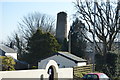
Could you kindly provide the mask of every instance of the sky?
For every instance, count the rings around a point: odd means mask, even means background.
[[[10,37],[14,31],[16,31],[18,27],[18,22],[20,22],[23,17],[23,16],[27,16],[27,14],[35,12],[38,12],[49,15],[56,18],[57,17],[57,13],[63,11],[67,13],[68,15],[69,20],[68,18],[68,20],[69,22],[72,16],[75,12],[74,4],[72,2],[75,0],[56,0],[58,1],[52,0],[47,0],[41,1],[43,0],[39,1],[37,0],[32,1],[34,0],[25,0],[27,1],[23,0],[25,1],[17,0],[18,1],[12,0],[0,0],[0,42],[4,42],[7,41],[9,35]]]
[[[75,0],[0,0],[0,43],[2,42],[6,42],[8,38],[8,36],[10,36],[15,32],[13,31],[17,31],[18,27],[18,22],[20,22],[23,18],[23,16],[27,16],[30,13],[37,12],[46,14],[56,18],[57,17],[57,13],[63,11],[67,13],[68,15],[68,20],[69,22],[72,21],[72,15],[76,12],[73,2],[77,1]]]

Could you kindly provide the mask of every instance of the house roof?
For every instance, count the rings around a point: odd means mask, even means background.
[[[4,45],[0,44],[0,49],[5,52],[8,53],[16,53],[16,51],[11,48],[8,47]]]
[[[60,53],[60,55],[72,60],[76,62],[86,62],[88,60],[83,59],[72,54],[68,52],[58,52],[59,55]]]

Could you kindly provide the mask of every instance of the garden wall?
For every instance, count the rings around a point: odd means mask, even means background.
[[[36,80],[40,80],[49,79],[50,75],[48,72],[50,67],[52,66],[53,68],[54,74],[53,74],[55,79],[56,77],[58,80],[62,78],[73,78],[73,68],[58,68],[57,64],[54,60],[50,60],[46,65],[44,68],[42,65],[42,69],[27,70],[23,70],[13,71],[0,71],[0,80],[26,80],[29,78],[28,80],[31,80],[33,79],[31,78],[34,78],[33,80],[38,79]],[[26,78],[26,79],[23,79],[25,78]],[[10,79],[11,78],[13,79]]]

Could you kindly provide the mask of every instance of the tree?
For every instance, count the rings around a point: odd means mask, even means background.
[[[64,42],[60,42],[57,38],[57,40],[60,45],[60,50],[63,51],[68,51],[68,42],[66,38],[62,41]]]
[[[20,21],[19,24],[19,28],[20,30],[23,34],[25,38],[25,39],[29,39],[29,37],[30,37],[35,33],[38,28],[40,28],[45,32],[49,32],[54,35],[55,32],[54,29],[55,31],[54,26],[54,22],[55,20],[51,17],[45,14],[40,14],[39,12],[35,12],[35,13],[28,14],[28,16],[24,16],[21,23]]]
[[[77,17],[75,21],[74,20],[70,30],[71,34],[71,53],[72,53],[80,57],[81,57],[85,58],[86,48],[86,41],[82,33],[84,33],[85,36],[86,33],[84,29],[85,26],[84,23],[82,23]]]
[[[65,38],[62,45],[62,51],[68,51],[68,42],[66,38]]]
[[[112,65],[106,66],[110,63],[106,60],[108,59],[109,60],[107,56],[108,56],[108,53],[112,51],[112,47],[115,40],[117,36],[116,36],[120,30],[120,13],[119,15],[120,7],[120,3],[114,4],[115,3],[111,3],[109,2],[111,1],[107,0],[107,2],[102,2],[102,1],[97,2],[93,2],[91,1],[85,0],[85,2],[80,1],[82,0],[77,0],[75,4],[75,5],[77,9],[77,14],[76,14],[80,19],[86,23],[85,29],[86,29],[88,35],[85,35],[83,34],[86,39],[91,43],[93,44],[94,42],[95,46],[95,52],[99,54],[96,54],[96,56],[99,55],[99,58],[96,57],[96,62],[95,60],[96,64],[96,68],[100,66],[99,71],[107,71],[107,73],[112,73],[108,71],[111,69],[110,68],[110,67],[114,68],[114,71],[116,67],[112,66],[114,67],[110,66]],[[98,64],[101,60],[97,60],[98,59],[102,58],[100,59],[102,59],[102,63]],[[107,70],[108,68],[109,70]]]
[[[80,1],[82,0],[77,0],[77,3],[76,1],[75,5],[77,9],[77,17],[78,15],[80,19],[85,22],[87,32],[91,37],[88,36],[83,34],[88,41],[92,43],[93,43],[93,39],[95,42],[96,52],[101,54],[106,56],[107,52],[111,51],[112,45],[120,29],[120,26],[118,26],[120,19],[119,12],[120,8],[116,4],[113,4],[109,2],[93,2],[85,0],[85,2]],[[94,3],[96,6],[96,13],[94,10]],[[102,44],[102,48],[101,45],[100,47],[98,42],[99,42]],[[94,16],[96,16],[96,20],[94,22]],[[113,8],[113,6],[116,6],[116,8]],[[95,40],[93,36],[95,35]],[[96,25],[94,28],[94,24]]]
[[[54,26],[54,22],[55,20],[51,17],[45,14],[42,14],[38,12],[34,12],[36,13],[31,13],[26,16],[24,16],[22,20],[18,23],[18,31],[14,32],[12,36],[9,36],[9,39],[8,44],[11,43],[15,44],[14,45],[14,49],[16,49],[18,54],[18,59],[20,60],[24,60],[23,56],[25,56],[27,52],[26,48],[28,43],[27,43],[31,36],[33,36],[33,35],[36,31],[38,28],[42,29],[43,32],[48,32],[54,35],[55,32],[54,29],[55,31]]]
[[[120,78],[120,54],[118,54],[118,56],[116,64],[116,72],[115,70],[116,74],[116,78],[117,77],[119,76]]]
[[[105,62],[103,58],[104,56],[100,54],[96,54],[96,70],[101,72],[105,73],[111,77],[116,77],[114,76],[118,77],[116,76],[117,68],[119,64],[117,64],[118,56],[118,54],[110,52],[106,54],[106,60]],[[118,71],[118,76],[120,74]]]
[[[17,54],[18,60],[22,60],[23,53],[24,55],[26,52],[26,43],[27,45],[26,41],[22,35],[21,37],[21,34],[17,32],[16,33],[15,31],[13,35],[8,37],[9,39],[7,43],[8,44],[4,44],[6,45],[13,49],[17,51]],[[9,43],[10,43],[10,44],[9,45]]]
[[[14,66],[15,66],[16,63],[15,62],[13,58],[11,57],[4,56],[0,56],[0,60],[2,60],[2,70],[4,71],[8,71],[15,70]]]
[[[33,36],[29,39],[27,47],[28,53],[27,54],[27,58],[26,58],[28,63],[32,64],[30,65],[35,65],[38,61],[39,60],[40,60],[48,56],[53,54],[53,53],[58,51],[59,47],[59,45],[57,41],[54,36],[47,32],[44,32],[40,29],[38,29],[34,35],[33,33]]]

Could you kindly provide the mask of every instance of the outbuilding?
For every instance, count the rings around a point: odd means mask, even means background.
[[[53,55],[44,59],[40,60],[38,63],[38,68],[40,68],[43,64],[49,61],[49,60],[53,60],[56,61],[60,69],[61,68],[68,68],[76,66],[85,66],[87,64],[87,60],[83,59],[72,54],[68,52],[58,52]],[[42,65],[41,65],[41,64],[42,64]]]

